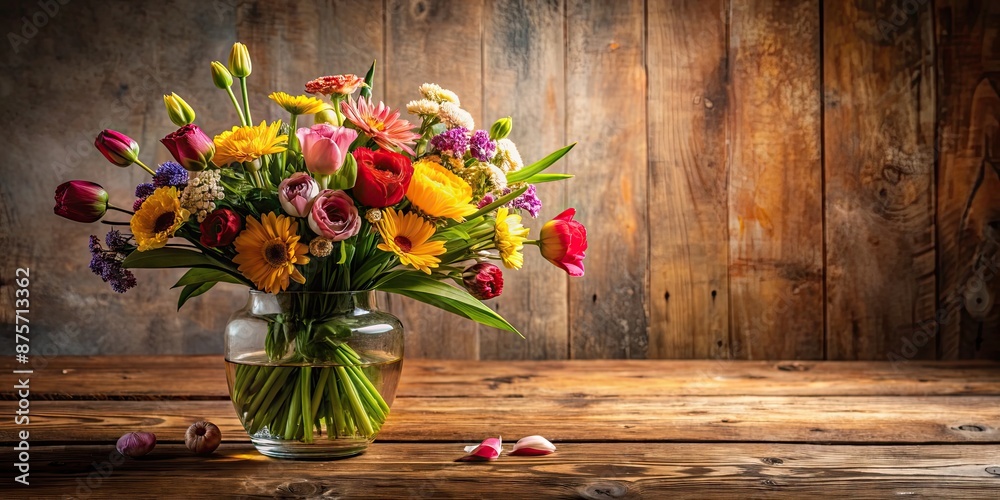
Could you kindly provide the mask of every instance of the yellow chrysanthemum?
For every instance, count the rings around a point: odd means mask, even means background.
[[[445,243],[441,241],[427,241],[435,232],[435,226],[414,213],[404,214],[388,207],[383,213],[382,219],[375,224],[384,242],[377,245],[380,250],[394,253],[399,256],[400,262],[405,265],[409,265],[427,274],[431,274],[431,268],[436,268],[441,261],[436,257],[446,252]]]
[[[327,109],[332,109],[331,105],[317,98],[303,95],[293,96],[284,92],[272,92],[268,97],[288,112],[295,115],[314,114]]]
[[[190,213],[180,205],[179,194],[176,187],[162,187],[157,189],[143,202],[130,221],[130,229],[137,243],[137,251],[145,251],[160,248],[166,245],[168,240],[184,222],[188,220]]]
[[[523,244],[529,232],[529,228],[525,228],[521,223],[521,216],[516,213],[511,213],[505,206],[497,210],[494,241],[504,266],[510,269],[520,269],[523,265]]]
[[[234,162],[249,162],[268,154],[278,153],[286,150],[287,135],[279,135],[280,122],[276,121],[268,125],[263,120],[259,126],[234,126],[232,130],[223,132],[213,138],[216,149],[213,161],[216,165],[225,166]]]
[[[277,293],[287,289],[290,279],[300,283],[305,283],[305,278],[295,266],[307,264],[310,260],[306,255],[309,246],[299,243],[297,232],[298,224],[291,218],[271,212],[263,216],[260,221],[252,217],[247,217],[247,226],[233,242],[238,255],[233,260],[242,274],[252,281],[257,288],[269,293]]]
[[[414,171],[406,196],[414,206],[424,213],[433,217],[449,218],[461,221],[466,216],[476,212],[476,207],[471,204],[473,192],[471,186],[465,181],[441,165],[427,159],[423,159],[413,164]]]

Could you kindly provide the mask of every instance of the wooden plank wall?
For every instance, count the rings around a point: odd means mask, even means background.
[[[527,333],[525,341],[395,297],[387,306],[406,321],[410,357],[473,359],[662,358],[766,359],[942,359],[1000,357],[1000,37],[1000,4],[987,0],[333,0],[314,2],[287,0],[176,0],[167,4],[82,1],[68,3],[32,36],[0,58],[0,113],[11,131],[1,149],[0,232],[5,252],[0,305],[8,316],[13,267],[32,266],[40,312],[34,326],[52,353],[164,353],[219,352],[225,312],[241,305],[242,291],[222,290],[199,299],[181,316],[173,313],[172,273],[140,272],[141,288],[119,298],[86,271],[86,239],[95,229],[49,217],[52,186],[66,178],[97,178],[124,199],[141,176],[106,165],[88,146],[93,133],[105,126],[130,131],[158,162],[167,159],[156,140],[171,129],[159,105],[159,94],[175,90],[199,108],[199,122],[214,132],[231,119],[227,102],[207,78],[207,61],[225,58],[231,41],[247,42],[255,60],[250,91],[255,120],[281,117],[265,98],[270,90],[299,91],[304,81],[322,74],[363,71],[377,58],[376,96],[397,107],[414,97],[419,84],[430,80],[457,91],[481,127],[509,113],[515,119],[514,139],[529,162],[570,141],[580,144],[557,169],[578,175],[571,183],[542,185],[543,220],[529,221],[533,232],[565,206],[574,206],[591,233],[586,278],[573,280],[532,254],[526,271],[506,273],[506,294],[491,304]],[[0,18],[12,33],[39,9],[36,2],[4,2]]]

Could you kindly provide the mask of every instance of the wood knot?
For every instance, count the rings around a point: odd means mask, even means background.
[[[587,499],[596,499],[619,498],[624,497],[628,492],[628,486],[622,482],[605,481],[601,482],[595,483],[586,486],[579,491],[581,497]]]
[[[429,15],[430,9],[425,0],[413,0],[410,5],[410,13],[414,20],[422,20],[426,19]]]
[[[783,460],[779,458],[769,457],[759,459],[765,464],[770,465],[779,465],[783,464]]]
[[[807,371],[811,369],[811,366],[796,362],[792,362],[794,363],[789,363],[777,365],[777,369],[781,371],[786,371],[790,372],[795,371]]]
[[[980,425],[972,424],[964,424],[956,427],[955,429],[958,430],[970,432],[982,432],[986,431],[986,427]]]
[[[984,470],[988,473],[993,475],[1000,476],[1000,467],[994,466],[990,467],[988,467]]]
[[[321,487],[313,482],[305,481],[297,481],[288,483],[278,487],[279,493],[292,495],[298,497],[314,497],[320,495],[322,491]]]

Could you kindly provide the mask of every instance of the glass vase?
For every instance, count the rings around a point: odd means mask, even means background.
[[[281,458],[331,458],[351,456],[364,452],[385,422],[394,397],[402,366],[403,348],[403,329],[398,318],[377,308],[374,292],[292,292],[273,294],[251,291],[247,305],[231,317],[226,328],[225,355],[230,396],[240,420],[258,451],[267,456]]]

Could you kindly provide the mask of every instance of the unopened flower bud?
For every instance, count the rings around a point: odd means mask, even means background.
[[[309,243],[309,251],[313,256],[321,258],[329,256],[332,253],[333,247],[332,241],[323,237],[316,237]]]
[[[195,112],[182,98],[175,93],[171,93],[171,95],[163,95],[164,104],[167,110],[168,115],[171,121],[176,125],[180,127],[194,122],[195,118]]]
[[[232,75],[226,67],[220,61],[213,61],[211,64],[213,81],[216,87],[224,90],[232,86],[233,80]]]
[[[382,220],[382,213],[380,209],[374,208],[370,208],[366,213],[365,218],[369,223],[374,224]]]
[[[489,136],[494,141],[508,137],[512,128],[512,118],[508,116],[509,117],[502,118],[498,120],[490,127]]]
[[[240,78],[246,77],[250,75],[252,70],[252,66],[250,56],[247,48],[243,43],[236,42],[233,46],[229,56],[228,67],[233,76]]]
[[[139,152],[139,147],[136,141],[122,133],[112,130],[104,130],[99,134],[95,140],[95,147],[112,163],[120,167],[127,167],[136,162]]]

